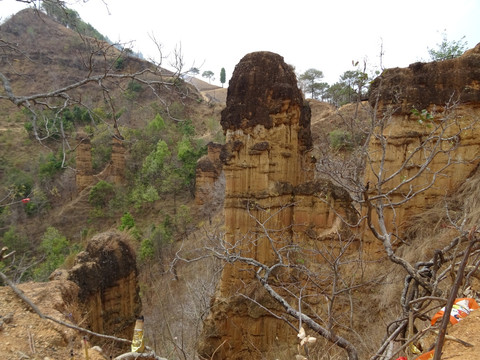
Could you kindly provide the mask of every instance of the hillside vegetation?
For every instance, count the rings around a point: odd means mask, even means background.
[[[73,254],[94,234],[113,227],[131,227],[139,243],[145,242],[144,256],[152,256],[164,244],[169,244],[192,224],[196,210],[190,206],[193,199],[196,160],[206,152],[206,145],[210,140],[223,141],[218,121],[221,104],[208,104],[197,90],[181,79],[181,68],[175,73],[135,57],[120,46],[114,46],[102,40],[86,37],[38,12],[29,9],[20,12],[0,26],[2,41],[12,46],[4,46],[0,69],[10,82],[13,94],[19,98],[31,98],[20,109],[5,97],[1,99],[0,134],[2,145],[0,149],[0,187],[1,191],[0,228],[2,243],[23,258],[9,269],[10,275],[19,282],[31,279],[43,280],[60,261],[50,259],[41,246],[51,236],[62,241],[59,258]],[[93,187],[79,191],[76,186],[77,165],[76,158],[78,146],[85,137],[91,144],[91,160],[94,179]],[[108,174],[114,137],[121,138],[126,156],[122,182],[116,184]],[[90,79],[83,85],[50,97],[34,96],[84,81]],[[51,262],[45,270],[38,270],[43,258]],[[112,75],[102,78],[105,71]]]

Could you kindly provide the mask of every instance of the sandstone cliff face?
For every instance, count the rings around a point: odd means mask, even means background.
[[[419,109],[427,109],[435,105],[443,107],[454,100],[464,104],[471,104],[478,103],[480,98],[480,68],[479,64],[480,52],[480,43],[475,47],[465,52],[462,56],[452,59],[427,63],[416,62],[407,68],[399,68],[387,69],[372,83],[370,101],[373,105],[378,99],[381,109],[392,104],[396,104],[396,115],[410,115],[412,107]]]
[[[91,330],[99,333],[113,335],[129,339],[132,335],[135,319],[140,315],[141,309],[137,279],[137,271],[135,254],[129,245],[125,234],[111,231],[97,235],[88,243],[86,250],[77,255],[75,266],[69,271],[68,279],[77,284],[79,288],[78,298],[81,304]]]
[[[407,68],[388,69],[372,83],[370,101],[373,107],[378,106],[377,119],[384,126],[377,128],[377,136],[372,138],[369,148],[372,167],[367,167],[365,183],[378,184],[379,169],[382,164],[383,171],[381,175],[383,191],[395,189],[389,197],[394,202],[406,200],[409,195],[429,186],[427,191],[422,192],[404,205],[394,211],[387,211],[386,222],[392,229],[395,222],[401,234],[409,217],[418,213],[449,194],[468,178],[477,166],[480,154],[479,126],[480,116],[480,44],[458,58],[437,62],[412,64]],[[425,168],[421,176],[414,178],[423,165]],[[371,188],[370,194],[375,195],[377,190]],[[435,181],[434,187],[429,185]]]
[[[222,147],[220,155],[226,180],[225,199],[225,241],[231,250],[270,265],[276,261],[275,251],[290,244],[311,248],[320,241],[336,246],[331,235],[342,227],[338,214],[354,220],[349,194],[325,181],[314,180],[311,156],[310,111],[304,104],[292,71],[279,55],[264,52],[246,55],[237,66],[229,86],[226,110],[222,113],[222,123],[226,136],[226,144]],[[396,231],[401,238],[411,216],[418,214],[458,188],[478,167],[480,156],[479,124],[480,120],[480,44],[459,58],[426,64],[416,63],[407,68],[386,70],[371,86],[370,104],[375,111],[373,119],[377,124],[368,149],[369,156],[363,185],[369,185],[369,197],[387,193],[389,201],[400,205],[385,211],[385,222],[389,231]],[[273,349],[285,356],[294,356],[295,332],[244,296],[252,297],[261,305],[275,312],[279,307],[253,280],[252,268],[235,263],[226,265],[212,304],[212,310],[205,322],[203,338],[198,352],[206,358],[227,359],[259,358],[274,354]],[[373,238],[370,232],[361,227],[355,236],[363,240],[362,254],[368,257],[378,257],[379,242],[369,243]],[[209,159],[205,171],[196,174],[210,173],[213,180],[218,173],[218,166],[214,170]],[[313,273],[321,268],[320,261],[312,261]],[[366,321],[365,326],[377,326]]]
[[[314,181],[314,162],[309,153],[312,146],[310,130],[310,110],[297,86],[294,70],[279,55],[267,52],[259,52],[246,55],[236,67],[229,85],[226,109],[222,113],[221,123],[226,136],[226,142],[220,154],[226,181],[224,210],[225,214],[225,241],[232,250],[270,265],[276,260],[275,249],[291,244],[298,244],[327,235],[339,226],[333,209],[347,215],[350,203],[349,196],[329,183]],[[203,338],[199,351],[204,358],[229,359],[260,358],[272,349],[288,351],[296,346],[296,333],[285,324],[261,309],[258,305],[238,295],[255,293],[257,301],[267,308],[279,308],[262,290],[247,282],[254,278],[249,267],[236,263],[225,266],[212,306],[212,311],[205,323]]]

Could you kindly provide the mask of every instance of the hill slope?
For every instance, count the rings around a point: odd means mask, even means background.
[[[191,121],[196,134],[205,143],[218,132],[218,127],[212,119],[218,119],[221,105],[207,105],[195,87],[181,81],[176,82],[175,74],[146,61],[132,56],[103,41],[82,37],[74,31],[63,26],[42,13],[27,9],[18,13],[0,26],[0,38],[7,44],[0,62],[0,71],[8,80],[15,99],[8,99],[9,95],[5,89],[0,90],[0,135],[4,145],[0,149],[0,182],[3,206],[8,205],[16,220],[4,213],[0,230],[0,235],[14,225],[21,237],[29,237],[36,244],[48,224],[52,224],[71,239],[80,240],[82,231],[91,227],[88,216],[92,209],[88,203],[88,192],[81,204],[69,205],[77,197],[75,186],[75,153],[78,142],[76,134],[87,131],[93,144],[93,164],[95,173],[99,174],[109,162],[109,137],[116,135],[125,136],[135,129],[142,129],[160,113],[171,124]],[[37,141],[32,127],[31,113],[26,110],[21,111],[11,102],[25,99],[30,98],[29,103],[23,102],[24,107],[31,107],[37,117],[38,137],[46,137],[41,141]],[[79,113],[83,119],[75,119],[70,123],[65,123],[65,105]],[[111,227],[118,219],[104,219],[100,222],[93,221],[96,231]],[[29,210],[19,201],[24,197],[30,197]],[[54,113],[60,114],[65,129],[60,129],[60,120],[54,119]],[[73,88],[51,96],[51,92],[65,87]],[[125,146],[133,146],[131,138]],[[60,131],[64,131],[66,136],[61,136]]]

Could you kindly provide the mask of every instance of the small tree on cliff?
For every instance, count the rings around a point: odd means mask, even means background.
[[[445,30],[442,34],[442,41],[436,44],[436,48],[428,48],[428,52],[432,61],[441,61],[458,57],[464,53],[467,48],[467,42],[464,40],[465,36],[458,40],[448,40]]]

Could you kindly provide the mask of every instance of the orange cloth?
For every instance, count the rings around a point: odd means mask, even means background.
[[[459,298],[455,300],[455,301],[450,314],[450,323],[455,324],[463,318],[467,316],[471,311],[479,308],[479,306],[474,299],[470,298]],[[444,307],[434,315],[431,320],[431,324],[434,325],[438,319],[442,318],[444,314],[445,307]]]
[[[415,359],[413,360],[428,360],[433,359],[434,355],[434,350],[430,351],[426,353],[421,355]]]

